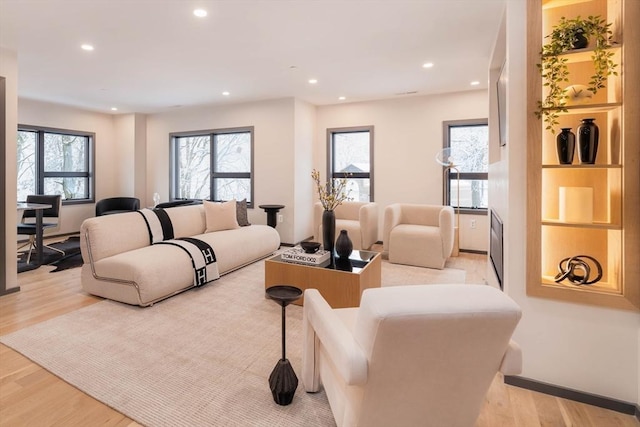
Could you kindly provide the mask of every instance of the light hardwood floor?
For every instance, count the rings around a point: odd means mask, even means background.
[[[134,421],[76,389],[8,347],[0,344],[0,426],[83,426],[139,426]],[[581,427],[640,426],[635,417],[507,385],[502,382],[502,378],[498,374],[487,394],[485,404],[475,427],[522,426],[577,426]],[[80,285],[80,268],[72,269],[51,274],[52,267],[44,266],[37,270],[19,274],[20,292],[0,297],[0,336],[101,301],[82,292]],[[448,262],[447,267],[466,269],[468,283],[483,282],[486,271],[486,256],[463,253]]]

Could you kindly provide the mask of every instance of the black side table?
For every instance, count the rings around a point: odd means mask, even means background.
[[[289,361],[286,357],[286,352],[285,339],[286,335],[285,322],[285,307],[290,303],[298,299],[302,296],[302,290],[293,286],[281,285],[276,285],[266,289],[266,295],[280,304],[282,308],[282,357],[277,363],[269,377],[269,384],[275,402],[280,405],[287,405],[291,403],[298,384],[298,379]]]
[[[275,228],[277,224],[277,214],[280,210],[285,208],[285,205],[271,204],[263,204],[258,207],[262,209],[267,213],[267,224],[272,227]]]

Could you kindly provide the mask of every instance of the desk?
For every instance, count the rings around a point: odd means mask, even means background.
[[[21,202],[17,204],[17,211],[36,210],[36,244],[37,248],[36,255],[38,266],[42,262],[43,256],[43,230],[42,226],[43,220],[43,210],[53,207],[49,204],[29,203]]]

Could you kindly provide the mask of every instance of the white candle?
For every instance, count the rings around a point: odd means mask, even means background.
[[[589,187],[559,187],[559,220],[563,222],[576,223],[593,223],[593,188]]]

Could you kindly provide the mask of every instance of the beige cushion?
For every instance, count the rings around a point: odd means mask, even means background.
[[[237,220],[236,207],[236,200],[231,200],[226,202],[217,202],[203,201],[204,205],[206,222],[206,228],[205,232],[210,232],[234,229],[240,227]]]

